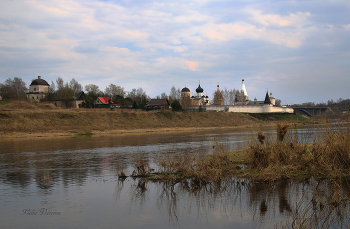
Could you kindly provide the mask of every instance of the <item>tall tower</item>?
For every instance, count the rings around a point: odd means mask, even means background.
[[[218,84],[217,87],[217,91],[215,92],[214,99],[214,105],[222,105],[224,104],[223,97],[220,91],[219,86]]]
[[[241,90],[243,93],[245,97],[246,95],[246,99],[248,99],[248,95],[244,84],[244,79],[242,79],[242,86]]]
[[[248,96],[244,83],[244,79],[242,79],[242,85],[240,93],[237,93],[235,96],[235,105],[247,105],[249,102]]]

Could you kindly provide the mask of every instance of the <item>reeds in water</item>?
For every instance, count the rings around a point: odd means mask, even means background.
[[[324,177],[350,177],[350,127],[331,127],[319,129],[317,135],[317,140],[309,144],[299,143],[298,136],[291,137],[287,137],[289,125],[283,125],[279,124],[277,127],[277,137],[275,141],[271,139],[267,140],[262,132],[258,133],[257,141],[252,139],[249,144],[248,160],[249,168],[257,170],[268,175],[280,177],[292,177],[305,174]]]
[[[284,225],[276,225],[276,228],[281,228],[285,229],[289,228],[302,229],[325,228],[350,228],[350,202],[348,197],[343,191],[342,184],[336,181],[329,180],[325,181],[318,181],[314,186],[311,199],[307,203],[305,198],[298,202],[296,207],[290,220],[285,222]]]

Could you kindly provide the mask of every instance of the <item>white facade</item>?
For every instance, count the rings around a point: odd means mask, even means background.
[[[281,107],[275,107],[271,105],[253,106],[235,106],[237,105],[231,106],[233,105],[227,106],[218,106],[213,105],[206,107],[206,111],[225,111],[225,110],[229,112],[248,113],[294,113],[294,112],[293,108]]]
[[[50,86],[45,80],[41,79],[41,76],[38,76],[38,79],[32,81],[32,82],[29,88],[29,93],[27,93],[27,97],[29,100],[38,102],[42,99],[46,97],[49,93],[49,88]]]

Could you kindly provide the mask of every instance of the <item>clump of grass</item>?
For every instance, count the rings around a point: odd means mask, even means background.
[[[163,154],[159,155],[156,161],[158,168],[157,179],[177,180],[178,181],[186,179],[190,179],[195,182],[198,182],[204,184],[208,182],[214,181],[218,181],[224,178],[224,177],[231,176],[237,173],[240,173],[240,165],[243,163],[235,161],[230,155],[224,148],[223,146],[215,142],[213,149],[215,149],[214,153],[210,155],[194,155],[190,152],[176,156],[176,155]]]
[[[258,138],[259,142],[263,145],[266,137],[264,133],[260,131],[259,133],[258,131]]]
[[[288,125],[277,125],[277,136],[276,141],[271,140],[267,141],[262,140],[263,133],[258,132],[258,141],[254,140],[250,141],[250,146],[248,152],[248,157],[249,169],[253,170],[257,170],[262,174],[266,176],[277,177],[293,177],[306,174],[311,175],[325,177],[350,177],[350,127],[347,127],[347,132],[342,128],[330,128],[325,131],[321,129],[318,134],[320,140],[311,144],[300,144],[296,137],[285,138],[288,130]]]
[[[289,126],[288,124],[285,125],[277,124],[277,135],[278,141],[283,142],[285,136],[288,130]]]
[[[134,177],[145,177],[150,175],[153,170],[149,165],[148,161],[141,157],[135,157],[132,159],[132,163],[135,168],[131,176]]]
[[[125,178],[126,180],[127,176],[123,171],[121,171],[118,176],[120,180],[121,179],[124,180]]]
[[[235,164],[230,158],[228,154],[224,152],[215,152],[214,154],[207,156],[192,156],[189,154],[185,155],[177,156],[162,155],[158,158],[157,163],[159,170],[158,174],[158,178],[163,179],[178,180],[187,179],[191,179],[198,182],[202,183],[206,183],[212,181],[218,181],[228,175],[232,173],[232,170],[237,170],[237,166]]]

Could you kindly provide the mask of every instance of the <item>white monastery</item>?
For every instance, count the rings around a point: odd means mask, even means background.
[[[206,107],[206,111],[226,111],[230,112],[251,113],[294,113],[293,108],[281,107],[275,105],[275,99],[272,95],[272,93],[269,94],[267,90],[264,101],[257,101],[256,97],[252,102],[248,98],[248,94],[246,88],[244,84],[244,79],[242,79],[242,83],[241,92],[238,96],[236,95],[235,104],[233,105],[219,105],[214,100],[214,104]]]

